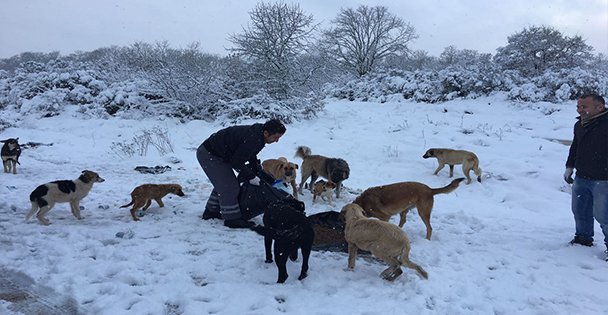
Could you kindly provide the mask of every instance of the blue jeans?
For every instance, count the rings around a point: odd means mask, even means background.
[[[572,187],[572,210],[575,219],[576,231],[575,235],[586,239],[593,240],[594,230],[594,218],[598,221],[603,232],[604,236],[604,242],[608,248],[608,181],[594,180],[589,180],[581,178],[577,176]]]

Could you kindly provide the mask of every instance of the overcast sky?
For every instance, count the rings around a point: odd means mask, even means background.
[[[43,52],[60,51],[63,55],[78,51],[88,51],[107,46],[126,46],[138,41],[152,43],[166,40],[173,48],[183,48],[194,42],[199,42],[205,52],[223,55],[231,44],[227,39],[229,34],[240,33],[249,21],[249,13],[255,6],[258,0],[96,0],[0,0],[0,58],[7,58],[26,51]],[[419,37],[411,45],[413,49],[426,51],[437,57],[449,44],[461,49],[471,49],[494,54],[497,47],[507,45],[507,37],[533,25],[550,25],[566,36],[580,35],[595,49],[594,53],[608,54],[608,0],[393,0],[387,1],[323,0],[287,1],[287,3],[298,2],[303,11],[312,15],[324,27],[337,15],[341,8],[356,7],[361,4],[386,6],[390,12],[414,26]]]

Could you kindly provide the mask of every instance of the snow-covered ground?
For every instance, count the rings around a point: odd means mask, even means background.
[[[559,103],[511,104],[499,96],[472,100],[459,100],[442,104],[330,102],[318,118],[287,125],[288,131],[279,143],[268,145],[258,156],[262,159],[284,156],[300,165],[301,160],[293,157],[297,145],[308,145],[315,154],[343,158],[349,162],[352,176],[344,183],[347,191],[333,208],[322,201],[313,205],[309,192],[302,197],[308,214],[339,209],[367,187],[402,181],[419,181],[436,188],[450,183],[447,167],[436,176],[432,175],[437,160],[421,158],[429,147],[444,147],[474,151],[480,158],[484,182],[460,186],[454,193],[436,196],[431,221],[434,229],[431,241],[424,239],[425,227],[415,211],[410,212],[404,228],[412,243],[410,258],[428,271],[429,280],[422,280],[409,268],[392,284],[378,277],[385,264],[359,257],[355,271],[347,271],[347,254],[313,251],[308,279],[297,281],[301,261],[288,262],[289,279],[283,284],[276,284],[277,272],[275,264],[264,264],[263,238],[252,231],[225,228],[220,220],[201,221],[200,216],[212,187],[195,159],[195,150],[206,137],[223,126],[196,121],[183,124],[170,120],[83,119],[76,111],[41,120],[25,118],[19,127],[2,130],[0,138],[19,137],[21,143],[36,142],[53,145],[23,149],[17,175],[0,173],[0,267],[13,286],[27,286],[34,296],[43,287],[56,293],[43,295],[47,305],[65,305],[66,299],[83,314],[564,314],[606,314],[608,310],[608,265],[603,259],[603,237],[596,223],[596,247],[567,246],[575,228],[570,208],[570,187],[561,180],[568,147],[552,139],[570,140],[576,115],[575,102]],[[62,179],[76,179],[83,169],[97,171],[106,181],[95,185],[81,204],[84,220],[75,220],[66,204],[58,204],[47,216],[52,225],[43,226],[34,219],[24,223],[31,191],[42,183]],[[164,197],[165,209],[153,205],[139,223],[132,220],[127,209],[118,207],[129,202],[131,189],[143,183],[180,183],[187,195]],[[111,150],[112,142],[130,141],[135,134],[155,128],[167,129],[175,152],[162,156],[151,146],[146,156],[121,157]],[[133,168],[140,166],[170,165],[172,170],[158,175],[137,173]],[[0,302],[0,313],[18,314],[18,299]],[[455,176],[462,176],[461,168],[455,167]]]

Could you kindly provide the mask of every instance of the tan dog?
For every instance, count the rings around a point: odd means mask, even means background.
[[[426,227],[426,239],[430,240],[432,232],[432,228],[430,222],[431,213],[434,201],[434,195],[445,193],[449,193],[456,189],[464,178],[459,178],[452,181],[449,185],[437,189],[433,189],[426,185],[418,182],[403,182],[369,188],[356,198],[353,202],[363,208],[367,217],[376,217],[384,221],[388,221],[394,214],[400,214],[399,227],[402,227],[406,221],[407,212],[413,208],[417,208],[419,214]]]
[[[134,221],[139,221],[139,219],[136,215],[137,210],[142,207],[142,211],[146,210],[150,207],[152,200],[155,200],[159,207],[164,207],[164,203],[162,202],[162,198],[171,193],[181,197],[185,196],[180,185],[176,184],[144,184],[136,187],[131,193],[132,201],[128,204],[121,206],[121,208],[127,207],[133,205],[133,207],[130,212]]]
[[[301,181],[298,190],[301,195],[302,193],[302,189],[306,181],[310,176],[311,180],[308,186],[312,192],[313,186],[319,176],[320,176],[336,184],[336,197],[340,199],[340,193],[343,181],[349,178],[350,169],[348,164],[345,160],[338,158],[329,158],[324,156],[311,154],[311,149],[305,146],[298,146],[295,156],[303,159],[301,167]]]
[[[374,219],[370,219],[365,216],[361,207],[355,204],[351,203],[346,205],[342,208],[341,213],[345,220],[345,238],[348,244],[348,268],[354,271],[356,258],[359,249],[370,251],[375,256],[389,264],[389,267],[381,273],[381,277],[386,280],[392,281],[402,274],[400,266],[403,265],[416,271],[424,279],[428,279],[428,273],[420,266],[409,260],[410,244],[409,240],[405,232],[400,228],[393,224]]]
[[[81,219],[79,202],[89,193],[94,183],[105,182],[98,174],[92,171],[84,170],[78,178],[74,180],[62,180],[50,182],[39,186],[30,194],[31,208],[30,212],[25,217],[26,222],[36,213],[39,222],[45,225],[49,225],[50,221],[43,216],[50,211],[56,203],[69,202],[72,214],[78,219]]]
[[[448,163],[450,169],[449,174],[449,178],[453,177],[453,173],[454,165],[462,164],[463,173],[467,179],[467,184],[470,184],[471,180],[469,174],[472,169],[477,176],[477,181],[481,183],[481,170],[479,167],[479,158],[473,153],[468,151],[439,148],[430,148],[422,157],[426,159],[432,157],[437,158],[438,166],[433,175],[437,175],[440,170]]]
[[[290,162],[284,157],[281,157],[277,159],[268,159],[262,162],[262,166],[263,170],[272,175],[275,179],[280,180],[287,184],[288,183],[292,186],[293,194],[292,192],[294,198],[298,199],[298,195],[296,185],[297,169],[299,168],[297,164]]]
[[[326,201],[331,205],[333,206],[333,203],[332,196],[336,187],[336,184],[330,181],[319,180],[314,184],[313,189],[313,204],[315,203],[317,196],[321,199]]]

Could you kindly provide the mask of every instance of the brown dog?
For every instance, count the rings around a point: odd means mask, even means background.
[[[282,180],[285,184],[289,184],[292,186],[293,194],[294,198],[298,199],[298,195],[296,185],[296,181],[298,165],[294,163],[288,162],[285,157],[281,157],[277,159],[268,159],[262,162],[262,169],[268,173],[277,180]]]
[[[399,227],[402,227],[406,221],[406,216],[408,211],[413,208],[417,208],[419,214],[426,227],[426,239],[430,240],[432,232],[430,221],[431,212],[433,207],[434,199],[434,195],[444,193],[449,193],[456,189],[464,178],[459,178],[452,181],[449,185],[437,189],[433,189],[426,185],[418,182],[403,182],[368,188],[352,202],[362,207],[368,217],[376,217],[384,221],[389,221],[392,215],[400,214]]]
[[[100,183],[106,181],[95,172],[84,169],[78,178],[74,180],[59,180],[40,185],[30,194],[31,208],[25,219],[27,222],[35,213],[40,223],[44,225],[49,225],[50,221],[44,217],[53,207],[56,203],[69,202],[72,214],[78,219],[82,219],[80,212],[80,202],[90,191],[94,183]]]
[[[462,164],[462,170],[467,179],[467,184],[470,184],[471,180],[469,174],[472,169],[477,176],[477,181],[481,183],[481,170],[479,167],[479,158],[473,153],[468,151],[439,148],[430,148],[422,157],[426,159],[432,157],[437,158],[438,166],[433,175],[437,175],[440,170],[447,164],[449,165],[449,178],[453,177],[453,173],[454,165]]]
[[[336,184],[336,197],[340,199],[340,193],[343,181],[349,178],[350,169],[348,164],[345,160],[338,158],[330,158],[319,155],[311,155],[311,149],[305,146],[298,146],[295,156],[303,159],[301,167],[301,181],[298,190],[301,195],[302,193],[302,189],[306,181],[310,176],[311,180],[308,186],[311,190],[318,177],[320,176]]]
[[[128,204],[121,206],[121,208],[127,207],[133,205],[133,207],[130,212],[134,221],[139,221],[139,219],[136,215],[137,210],[142,207],[142,211],[146,210],[150,207],[152,200],[155,200],[159,207],[164,207],[164,203],[162,202],[162,198],[171,193],[181,197],[185,196],[180,185],[176,184],[144,184],[136,187],[131,193],[132,201]]]
[[[351,203],[346,205],[342,208],[341,213],[345,220],[345,238],[348,244],[348,268],[352,271],[355,267],[356,257],[359,249],[370,251],[375,256],[389,264],[389,267],[381,273],[381,277],[386,280],[392,281],[402,274],[400,266],[403,265],[416,271],[422,278],[427,279],[429,274],[420,266],[409,260],[410,244],[409,240],[405,232],[400,228],[393,224],[374,219],[367,218],[363,213],[363,209],[358,205]]]
[[[313,189],[313,204],[315,203],[317,196],[321,199],[326,201],[331,205],[333,206],[332,196],[336,188],[336,184],[330,181],[319,180],[314,184]]]

